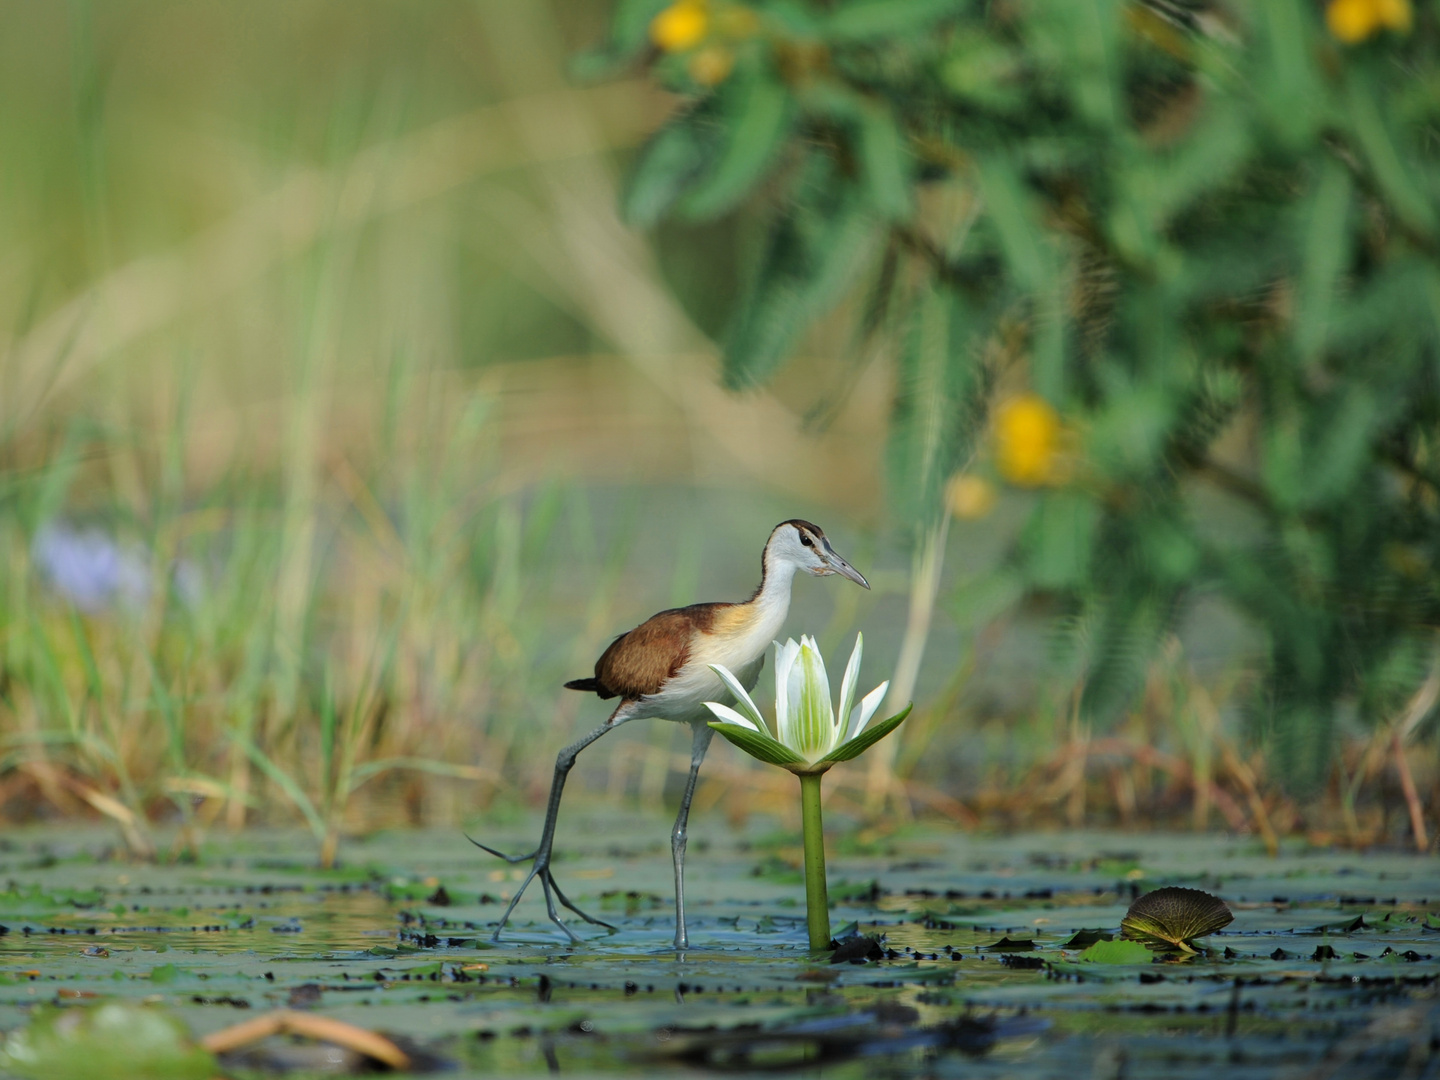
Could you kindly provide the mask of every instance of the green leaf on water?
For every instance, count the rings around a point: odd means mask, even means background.
[[[1153,954],[1147,946],[1138,941],[1118,940],[1101,940],[1090,945],[1079,955],[1081,961],[1105,964],[1129,964],[1150,963],[1153,959]]]
[[[1124,937],[1160,949],[1178,949],[1185,952],[1194,952],[1192,941],[1227,926],[1234,918],[1228,907],[1221,899],[1201,890],[1170,885],[1146,894],[1132,904],[1121,924]]]
[[[129,1080],[135,1076],[155,1080],[207,1080],[219,1072],[214,1057],[192,1041],[183,1023],[159,1008],[115,1001],[85,1008],[38,1006],[27,1025],[9,1035],[0,1051],[0,1069],[26,1078],[65,1078],[69,1080]]]
[[[1003,953],[1033,951],[1036,947],[1033,939],[1011,939],[1008,935],[989,945],[980,946],[982,950]]]

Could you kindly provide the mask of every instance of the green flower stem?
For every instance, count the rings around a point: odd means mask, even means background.
[[[828,948],[831,938],[828,905],[821,800],[821,774],[799,774],[801,793],[808,932],[810,949],[815,950]]]

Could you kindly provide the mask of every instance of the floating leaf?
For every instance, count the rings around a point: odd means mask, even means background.
[[[1358,915],[1351,919],[1337,923],[1325,924],[1314,928],[1308,933],[1319,934],[1341,933],[1346,934],[1368,928],[1362,915]]]
[[[1006,935],[996,942],[982,947],[985,951],[1000,952],[1017,952],[1034,950],[1036,946],[1033,939],[1011,939]]]
[[[1101,940],[1092,944],[1083,951],[1079,957],[1081,961],[1105,964],[1129,964],[1150,963],[1153,957],[1150,949],[1140,941],[1120,940]]]
[[[1114,938],[1114,934],[1110,930],[1082,928],[1075,933],[1071,938],[1061,946],[1065,949],[1085,949],[1098,942],[1109,941]]]
[[[1153,948],[1195,951],[1190,945],[1194,940],[1221,929],[1233,921],[1233,915],[1223,900],[1203,891],[1171,885],[1148,893],[1133,903],[1122,921],[1122,934],[1127,939],[1144,943]]]
[[[116,1001],[85,1008],[37,1006],[28,1025],[10,1034],[0,1052],[0,1069],[22,1077],[64,1077],[68,1080],[124,1080],[141,1076],[158,1080],[206,1080],[219,1072],[212,1055],[192,1041],[183,1023],[161,1009]]]

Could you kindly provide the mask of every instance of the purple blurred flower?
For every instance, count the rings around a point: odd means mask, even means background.
[[[32,547],[32,557],[53,588],[83,611],[92,613],[117,604],[130,608],[142,608],[150,595],[151,577],[146,552],[137,545],[122,546],[98,529],[78,530],[64,524],[50,524],[37,531]]]

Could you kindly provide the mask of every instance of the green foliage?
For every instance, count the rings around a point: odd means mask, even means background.
[[[910,715],[913,705],[909,705],[893,716],[870,725],[858,736],[842,744],[829,754],[820,761],[837,763],[854,759],[889,734]]]
[[[754,2],[752,33],[711,34],[693,47],[728,51],[734,71],[714,87],[693,81],[679,56],[663,57],[655,70],[695,102],[651,142],[633,189],[654,192],[634,220],[651,221],[662,202],[696,218],[723,214],[747,196],[773,206],[774,222],[726,341],[725,378],[734,387],[766,381],[806,331],[867,279],[883,294],[855,308],[862,332],[881,324],[898,360],[890,455],[894,511],[908,525],[942,513],[945,482],[981,442],[995,386],[1033,391],[1057,409],[1072,442],[1070,467],[1033,486],[1031,515],[1002,574],[1019,577],[1075,630],[1087,720],[1104,727],[1134,698],[1155,651],[1203,595],[1220,597],[1258,631],[1251,727],[1294,792],[1311,790],[1327,775],[1337,715],[1356,711],[1370,723],[1387,722],[1421,679],[1440,616],[1440,189],[1439,20],[1418,7],[1409,33],[1384,28],[1358,44],[1331,38],[1321,5],[1291,0],[1209,7],[1133,0],[1028,0],[1023,4],[860,0],[838,4]],[[702,168],[688,128],[703,122],[720,151]],[[974,211],[957,223],[933,208],[958,191]]]
[[[164,1080],[202,1080],[217,1073],[214,1057],[192,1041],[183,1023],[160,1008],[112,1001],[86,1008],[61,1008],[45,1005],[37,1007],[27,1025],[10,1034],[0,1052],[0,1067],[17,1076],[36,1078],[64,1077],[73,1080],[118,1080],[123,1077],[144,1076]]]
[[[1150,964],[1155,957],[1147,946],[1137,941],[1116,940],[1102,941],[1094,943],[1085,949],[1079,956],[1080,961],[1104,964]]]
[[[799,755],[766,733],[754,731],[729,722],[713,721],[708,725],[741,750],[762,761],[781,766],[800,765],[805,763]]]

